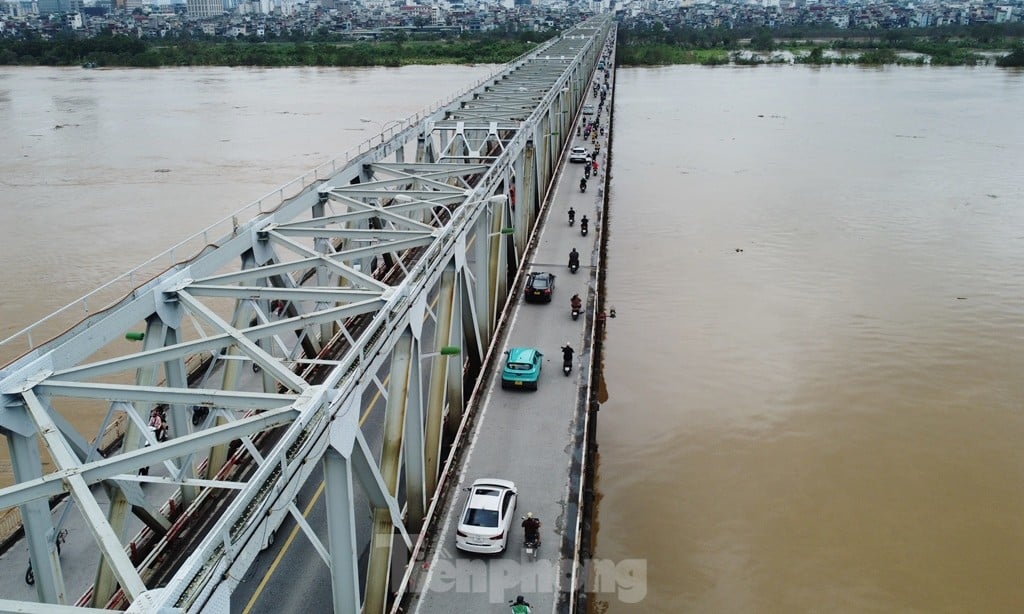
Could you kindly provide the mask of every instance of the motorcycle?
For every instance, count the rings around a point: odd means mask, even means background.
[[[563,374],[568,377],[570,375],[572,368],[573,356],[574,352],[572,348],[568,345],[562,348],[563,354]]]
[[[535,560],[537,556],[537,552],[540,546],[540,542],[538,538],[534,537],[535,538],[526,538],[524,541],[524,550],[526,555],[531,559]]]
[[[582,219],[581,222],[580,228],[581,234],[582,236],[586,237],[588,233],[588,223],[586,219]]]
[[[589,178],[591,173],[590,168],[591,168],[589,165],[584,167],[584,176],[585,178]]]
[[[579,186],[581,193],[585,193],[587,185],[587,181],[586,178],[582,178]]]
[[[571,209],[570,210],[568,214],[569,223],[570,224],[568,225],[573,226],[575,222],[575,211]]]
[[[569,264],[569,268],[571,273],[575,274],[578,270],[579,269],[579,265],[578,261],[571,261]]]
[[[68,529],[64,528],[59,531],[55,540],[58,559],[61,553],[61,544],[66,542],[66,540],[68,533]],[[35,584],[35,576],[31,560],[31,558],[24,578],[26,583],[31,586]]]
[[[582,300],[575,296],[571,302],[571,314],[573,321],[577,320],[579,316],[582,312]]]

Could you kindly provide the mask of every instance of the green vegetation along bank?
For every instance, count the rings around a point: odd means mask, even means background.
[[[885,65],[972,65],[1024,66],[1024,24],[1011,24],[860,32],[818,27],[780,30],[667,28],[659,25],[618,29],[618,65],[631,66],[683,64],[766,64],[777,63]],[[556,35],[555,31],[456,36],[452,38],[415,38],[400,34],[383,41],[345,42],[321,38],[308,41],[230,41],[192,39],[148,41],[121,35],[107,35],[90,38],[0,40],[0,65],[90,66],[97,67],[245,66],[264,67],[307,66],[387,66],[447,64],[505,63],[531,50],[537,43]]]
[[[531,50],[537,43],[525,37],[464,37],[442,40],[393,40],[378,42],[222,42],[191,40],[175,41],[147,41],[120,35],[80,39],[72,38],[0,41],[0,65],[90,66],[101,67],[238,66],[280,67],[289,66],[398,66],[416,64],[438,64],[505,63]],[[541,41],[552,33],[536,33]]]
[[[667,28],[656,24],[650,27],[620,28],[618,32],[618,61],[620,65],[717,64],[755,64],[780,63],[886,65],[977,65],[993,63],[999,66],[1024,66],[1024,24],[1009,24],[858,32],[819,27],[778,30],[760,29],[719,29]]]

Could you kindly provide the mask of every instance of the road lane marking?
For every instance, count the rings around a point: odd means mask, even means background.
[[[287,552],[301,528],[297,523],[279,552],[256,588],[251,598],[242,611],[242,614],[249,614]],[[322,480],[312,498],[303,511],[302,516],[307,518],[325,489],[325,481]],[[381,396],[380,388],[378,389],[359,421],[360,429]],[[391,374],[384,381],[385,387]]]
[[[300,528],[297,524],[291,532],[281,550],[274,560],[255,590],[253,595],[243,610],[241,614],[249,614],[282,560],[297,535]],[[379,387],[359,421],[358,426],[361,428],[381,397],[381,391]],[[325,482],[321,481],[311,501],[303,511],[303,517],[308,517],[314,504],[318,501],[325,488]],[[436,297],[429,303],[432,311],[440,297]],[[390,378],[390,372],[383,381],[383,387],[386,388]]]

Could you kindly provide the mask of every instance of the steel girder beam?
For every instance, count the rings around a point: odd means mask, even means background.
[[[72,473],[65,476],[64,481],[69,493],[79,507],[86,522],[87,529],[91,532],[104,558],[126,594],[133,599],[147,589],[124,549],[117,534],[107,521],[102,509],[93,496],[83,475]],[[23,393],[26,408],[35,423],[44,443],[54,462],[62,470],[66,471],[79,466],[78,460],[73,455],[63,438],[59,434],[50,416],[51,408],[44,404],[34,392],[30,390]],[[64,595],[58,595],[59,603],[63,603]]]
[[[341,614],[359,611],[361,593],[358,584],[358,546],[355,542],[355,525],[352,505],[353,497],[353,476],[360,483],[372,505],[379,509],[387,509],[393,526],[399,529],[402,542],[406,548],[411,548],[411,540],[403,525],[398,501],[389,493],[383,477],[375,464],[373,454],[359,429],[352,427],[358,412],[349,412],[350,422],[335,421],[330,436],[331,445],[324,457],[324,468],[327,497],[328,537],[332,553],[338,553],[332,559],[331,567],[334,613]],[[362,611],[372,612],[368,604]]]
[[[48,503],[45,499],[36,498],[20,502],[20,511],[27,538],[31,565],[37,575],[36,594],[39,601],[50,604],[61,604],[66,602],[65,586],[56,548],[57,537]],[[43,475],[42,465],[35,437],[26,435],[24,430],[20,432],[4,429],[14,471],[14,478],[20,483],[39,480]],[[29,422],[24,404],[16,408],[12,405],[5,405],[4,411],[25,422]]]
[[[212,389],[177,389],[155,386],[136,386],[112,384],[96,384],[56,380],[47,380],[34,387],[38,392],[60,397],[130,401],[154,403],[162,402],[242,409],[272,409],[287,405],[295,399],[294,395],[257,392],[228,392]]]
[[[379,463],[387,494],[391,497],[397,496],[404,442],[406,444],[407,422],[413,420],[407,415],[412,408],[414,416],[419,414],[413,408],[419,400],[417,389],[420,385],[418,363],[420,359],[417,341],[410,329],[402,333],[392,351],[391,360],[391,375],[387,391],[382,452]],[[372,511],[373,521],[367,575],[364,607],[367,614],[383,612],[387,602],[387,586],[390,569],[394,527],[390,511],[386,506],[374,505]]]
[[[20,614],[110,614],[111,611],[106,609],[86,608],[82,608],[73,606],[57,605],[50,603],[34,603],[18,601],[4,600],[0,600],[0,612],[16,612]]]
[[[477,337],[483,344],[486,348],[495,328],[492,282],[489,272],[491,255],[489,236],[493,225],[491,218],[494,214],[488,209],[488,215],[480,217],[474,231],[474,240],[472,245],[473,257],[469,264],[473,281],[473,311],[478,333]]]
[[[501,202],[497,203],[491,213],[491,226],[489,230],[487,243],[489,248],[487,260],[487,284],[489,299],[488,317],[491,324],[492,333],[499,314],[505,302],[508,292],[508,262],[506,242],[512,238],[502,233],[509,221],[507,199]],[[488,335],[486,342],[490,343],[491,335]]]
[[[451,319],[455,329],[451,333],[451,337],[461,339],[462,354],[466,356],[462,366],[471,368],[473,373],[479,373],[482,366],[485,346],[481,337],[473,304],[474,300],[469,270],[464,259],[456,262],[457,284],[455,300],[453,301]],[[449,440],[454,443],[456,433],[466,407],[466,393],[464,389],[464,370],[449,368],[448,373],[447,407],[448,419],[445,423],[445,430]]]
[[[177,358],[163,362],[166,375],[167,388],[188,389],[188,383],[187,370],[183,358]],[[187,405],[183,403],[175,403],[171,402],[169,411],[171,436],[176,438],[191,433],[190,422],[186,414]],[[195,469],[191,457],[179,457],[177,461],[181,477],[188,479],[195,478]],[[197,494],[196,489],[191,486],[182,486],[181,491],[182,502],[186,507],[193,502]],[[177,345],[179,328],[170,328],[167,332],[166,344]]]
[[[361,594],[358,567],[358,547],[356,536],[354,507],[355,503],[354,478],[349,460],[355,440],[354,433],[352,437],[345,437],[340,433],[335,436],[335,431],[341,431],[341,424],[337,423],[332,429],[331,446],[323,457],[323,469],[326,494],[325,498],[329,546],[332,556],[330,567],[333,608],[334,614],[359,614],[361,606]]]
[[[91,606],[98,607],[107,602],[117,588],[117,580],[112,567],[107,564],[103,556],[100,556],[94,584]],[[120,542],[126,541],[126,519],[128,508],[127,498],[120,490],[108,489],[108,495],[110,502],[107,513],[107,518],[112,530]],[[166,339],[167,327],[158,314],[154,314],[148,319],[143,341],[145,350],[163,346]],[[153,386],[157,383],[159,363],[151,363],[136,370],[136,386]],[[125,436],[123,450],[131,451],[143,446],[144,440],[135,421],[129,420]],[[151,407],[156,407],[153,403],[136,401],[133,411],[142,416],[147,416]]]
[[[531,222],[535,217],[541,201],[539,197],[536,178],[535,151],[532,141],[529,141],[522,155],[516,161],[516,175],[517,187],[516,192],[518,201],[514,210],[514,214],[517,231],[515,236],[520,253],[525,253],[529,239],[529,230],[533,228]]]
[[[438,479],[444,419],[447,399],[457,396],[452,389],[451,372],[456,372],[461,392],[461,370],[458,363],[452,366],[450,357],[439,351],[432,358],[429,389],[427,400],[424,440],[424,453],[425,501],[430,500],[434,495]],[[457,275],[456,264],[453,260],[442,274],[438,295],[435,329],[436,344],[439,348],[446,346],[459,348],[460,355],[463,343],[458,308],[461,302],[460,281]],[[423,509],[419,514],[415,514],[410,504],[409,529],[417,533],[422,529]],[[461,406],[455,413],[461,416]]]
[[[305,236],[313,240],[315,251],[323,257],[331,251],[330,236],[324,232],[324,229],[319,229],[317,234],[303,235],[300,229],[293,229],[292,233],[298,233],[294,236]],[[316,269],[316,287],[325,287],[334,285],[330,272],[321,260]],[[321,322],[320,327],[320,338],[321,346],[325,346],[334,335],[335,322]],[[313,206],[311,213],[313,219],[325,217],[325,207],[326,197],[322,197],[318,203]],[[316,302],[315,310],[319,311],[328,307],[328,303],[324,301]],[[277,236],[287,236],[288,232],[283,233],[273,232]]]
[[[130,476],[140,467],[154,464],[182,456],[189,455],[218,443],[222,443],[245,437],[294,420],[297,412],[295,407],[290,406],[268,411],[240,419],[232,423],[198,432],[131,452],[85,463],[76,463],[72,468],[65,468],[37,478],[21,480],[16,484],[0,490],[0,510],[68,492],[67,479],[73,475],[79,476],[89,485],[113,478],[124,480],[135,479]],[[295,403],[301,403],[303,399],[297,398]]]

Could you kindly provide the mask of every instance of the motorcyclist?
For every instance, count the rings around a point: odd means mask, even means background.
[[[541,526],[541,521],[535,517],[532,512],[528,512],[524,518],[521,525],[524,530],[524,538],[526,542],[537,544],[540,545],[540,535],[539,530]]]
[[[568,211],[568,216],[570,225],[574,224],[575,218],[576,213],[574,209],[574,208],[570,207]]]
[[[584,166],[584,176],[585,178],[589,178],[591,173],[590,168],[592,167],[588,164]]]
[[[587,179],[588,178],[584,177],[580,179],[580,189],[581,191],[585,191],[587,184]]]
[[[574,266],[579,267],[579,255],[578,251],[573,247],[569,254],[569,259],[568,263],[570,267]]]
[[[530,610],[530,604],[526,602],[523,596],[519,594],[514,602],[510,602],[513,614],[529,614]]]
[[[574,294],[570,301],[572,310],[577,311],[582,310],[582,299],[578,294]]]
[[[571,363],[573,358],[574,352],[573,348],[567,342],[561,349],[563,353],[563,362]]]
[[[581,230],[585,231],[588,227],[589,221],[586,215],[583,215],[580,221]]]

